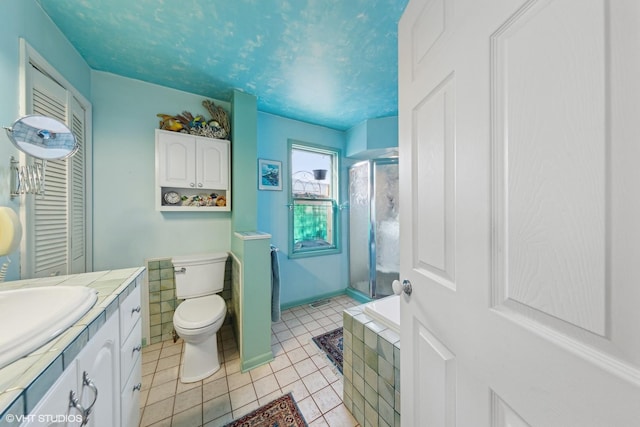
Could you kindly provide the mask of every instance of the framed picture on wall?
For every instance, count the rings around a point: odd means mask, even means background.
[[[258,162],[258,190],[282,190],[282,162],[273,160],[259,159]]]

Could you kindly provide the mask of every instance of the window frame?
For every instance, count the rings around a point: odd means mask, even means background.
[[[336,254],[341,253],[341,222],[339,205],[340,183],[341,150],[338,148],[329,147],[297,140],[288,139],[288,154],[289,158],[287,171],[289,187],[288,190],[288,205],[289,209],[288,222],[288,258],[293,259]],[[333,245],[326,247],[299,249],[295,250],[294,233],[294,207],[297,202],[305,202],[303,201],[325,202],[330,201],[332,205],[332,212],[333,222],[332,227]],[[295,197],[293,193],[293,149],[304,150],[320,154],[326,154],[332,156],[331,177],[331,196],[328,198]]]

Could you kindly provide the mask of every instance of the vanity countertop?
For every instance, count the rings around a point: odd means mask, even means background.
[[[118,309],[119,305],[135,286],[136,278],[144,272],[145,267],[131,268],[34,279],[29,279],[0,283],[0,291],[5,290],[47,286],[85,286],[96,290],[98,298],[94,306],[71,327],[41,347],[24,357],[0,369],[0,414],[21,411],[24,407],[31,408],[38,402],[26,402],[43,395],[68,364],[109,317]],[[0,325],[0,334],[3,328],[10,328],[12,325]],[[0,416],[0,426],[4,425],[5,417]]]

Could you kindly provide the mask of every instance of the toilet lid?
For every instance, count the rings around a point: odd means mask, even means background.
[[[185,300],[178,306],[174,315],[174,323],[176,320],[181,328],[188,329],[196,329],[205,327],[213,323],[226,313],[226,305],[224,299],[217,294]]]

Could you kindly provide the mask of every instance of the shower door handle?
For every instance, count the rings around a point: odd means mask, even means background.
[[[412,292],[412,287],[411,283],[408,279],[404,279],[406,280],[403,280],[402,284],[400,284],[399,280],[394,280],[392,284],[392,289],[393,287],[394,294],[399,295],[404,292],[407,296],[410,296]]]

